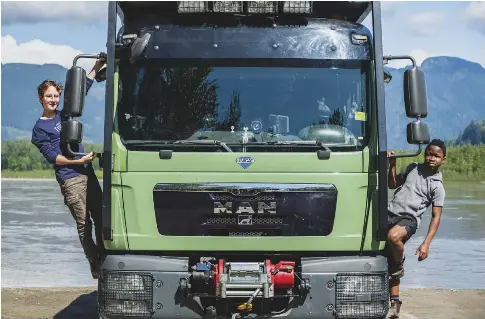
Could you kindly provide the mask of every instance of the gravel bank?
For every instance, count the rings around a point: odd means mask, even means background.
[[[96,287],[80,287],[62,288],[3,288],[1,299],[1,314],[3,319],[17,319],[50,318],[61,319],[65,318],[74,319],[81,318],[85,319],[96,318]],[[402,291],[401,295],[403,300],[402,319],[476,319],[485,318],[485,290],[414,289]]]

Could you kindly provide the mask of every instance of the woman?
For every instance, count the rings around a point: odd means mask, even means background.
[[[69,209],[76,222],[79,238],[85,254],[89,262],[93,278],[97,279],[99,275],[101,248],[103,247],[101,218],[102,210],[102,191],[91,163],[97,155],[92,152],[82,157],[70,157],[60,139],[61,123],[63,116],[63,112],[58,110],[62,92],[61,85],[51,80],[45,80],[38,87],[38,95],[39,101],[43,108],[43,112],[33,128],[31,141],[39,150],[49,163],[54,165],[56,179],[60,185],[61,192],[64,198],[64,203]],[[93,83],[94,76],[105,65],[105,58],[101,57],[95,63],[86,80],[86,92],[88,92]],[[92,236],[92,223],[90,218],[93,218],[97,246],[94,242]],[[83,144],[72,146],[73,150],[84,152]]]

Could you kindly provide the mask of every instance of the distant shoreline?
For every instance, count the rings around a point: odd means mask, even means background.
[[[56,180],[54,170],[34,170],[30,171],[2,170],[1,173],[1,180]],[[94,170],[98,178],[99,179],[103,177],[103,172],[99,170]]]
[[[55,177],[49,177],[41,176],[37,177],[33,176],[19,176],[17,177],[13,176],[3,177],[3,173],[0,181],[56,181]],[[457,183],[461,182],[474,183],[485,183],[485,177],[479,176],[475,177],[444,177],[444,183],[448,182],[453,182]],[[99,181],[103,181],[102,174],[96,174]]]

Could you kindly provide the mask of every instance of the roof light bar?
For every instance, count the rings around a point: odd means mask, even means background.
[[[208,4],[207,1],[178,1],[177,4],[177,9],[179,13],[191,13],[202,12],[206,12],[208,8]]]
[[[285,1],[283,5],[283,13],[300,14],[311,14],[312,12],[312,1]]]
[[[248,6],[248,12],[251,13],[277,13],[277,1],[249,1]]]
[[[233,12],[242,13],[243,11],[243,2],[241,1],[214,1],[213,6],[213,11],[216,12]]]

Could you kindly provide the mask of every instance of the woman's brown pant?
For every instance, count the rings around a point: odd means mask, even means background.
[[[102,191],[95,173],[86,175],[80,175],[66,180],[60,183],[61,192],[64,197],[64,202],[69,209],[76,222],[79,238],[86,257],[90,262],[98,259],[103,247],[102,234]],[[94,243],[92,233],[93,224],[94,222],[95,234],[97,244]]]

